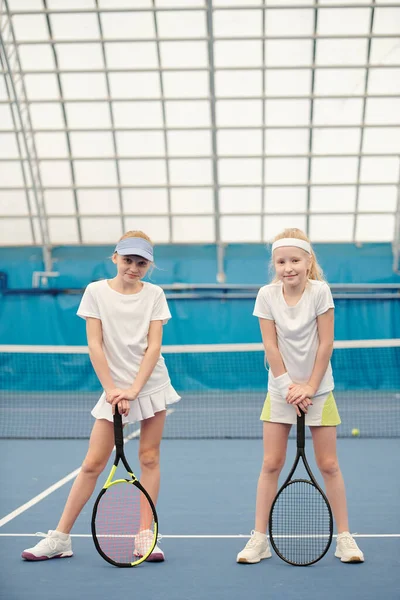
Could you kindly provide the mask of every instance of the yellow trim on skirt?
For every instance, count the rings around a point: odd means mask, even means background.
[[[341,421],[334,396],[332,392],[313,397],[313,404],[309,408],[305,418],[305,424],[309,426],[334,426],[339,425]],[[260,420],[268,422],[274,422],[292,424],[296,424],[297,420],[295,409],[292,405],[286,403],[284,399],[277,395],[271,395],[268,391],[261,414]]]

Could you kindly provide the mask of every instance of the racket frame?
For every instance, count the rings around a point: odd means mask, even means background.
[[[317,482],[312,472],[305,455],[305,413],[301,411],[301,414],[297,416],[297,451],[294,463],[286,479],[278,491],[272,504],[269,517],[269,536],[271,544],[276,554],[284,561],[293,566],[309,566],[316,563],[323,558],[328,551],[332,542],[333,534],[333,517],[331,507],[326,495]],[[285,488],[294,483],[305,483],[313,485],[319,492],[323,498],[328,509],[329,519],[329,538],[323,553],[318,558],[306,563],[296,563],[291,561],[281,554],[275,542],[273,532],[273,511],[276,503],[281,493]],[[291,479],[299,463],[301,458],[308,475],[310,479]]]
[[[152,552],[157,542],[158,526],[158,518],[155,506],[149,494],[141,484],[134,474],[126,458],[124,451],[124,446],[122,418],[118,411],[118,407],[115,407],[115,413],[113,417],[114,425],[115,451],[115,460],[106,481],[103,486],[95,502],[92,513],[91,528],[94,543],[97,550],[104,560],[113,565],[122,568],[128,568],[137,566],[146,560]],[[100,501],[109,488],[116,484],[121,484],[123,483],[134,485],[146,498],[152,511],[154,524],[154,537],[153,542],[145,555],[141,556],[129,563],[120,563],[112,559],[104,553],[97,538],[96,525],[96,519],[97,511]],[[113,480],[114,475],[120,460],[131,478],[125,478]]]

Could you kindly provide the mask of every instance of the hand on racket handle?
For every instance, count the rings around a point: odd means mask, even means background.
[[[295,403],[298,401],[309,400],[315,395],[315,391],[310,385],[306,384],[291,384],[288,389],[288,391],[286,399],[288,403]]]
[[[116,388],[107,389],[105,390],[106,396],[106,402],[112,404],[115,398],[119,396],[123,391],[121,388],[115,387]]]
[[[296,411],[297,416],[301,416],[301,412],[305,413],[306,415],[308,412],[308,407],[313,403],[308,399],[304,400],[300,400],[292,403],[292,404]]]
[[[296,411],[297,416],[301,415],[301,411],[307,414],[309,406],[313,404],[311,398],[313,390],[310,386],[302,384],[293,384],[289,387],[289,391],[287,397],[287,402],[293,405]]]
[[[127,400],[121,400],[117,403],[112,404],[112,414],[114,415],[117,410],[121,416],[128,416],[130,409],[130,402]]]
[[[115,395],[111,403],[115,405],[116,404],[117,404],[122,400],[126,400],[131,401],[135,400],[138,396],[139,392],[132,387],[130,387],[131,388],[117,390],[119,393]]]
[[[113,414],[115,413],[115,406],[118,405],[119,413],[126,416],[129,414],[130,408],[130,401],[135,400],[138,396],[138,392],[133,388],[129,388],[122,390],[118,390],[118,394],[114,396],[111,402],[112,406]]]

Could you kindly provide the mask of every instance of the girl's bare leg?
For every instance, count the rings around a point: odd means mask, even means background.
[[[256,505],[255,530],[264,534],[267,528],[271,506],[277,492],[278,478],[285,462],[287,443],[291,425],[278,423],[263,422],[263,434],[264,454],[263,463],[258,482]]]
[[[92,494],[99,476],[106,466],[114,445],[114,434],[113,423],[103,419],[97,419],[94,424],[90,439],[88,451],[79,473],[72,487],[59,522],[56,529],[61,532],[66,533],[70,532],[76,520],[84,506]]]
[[[157,501],[160,485],[160,469],[159,464],[160,446],[166,415],[166,410],[155,413],[154,417],[141,421],[141,432],[139,450],[139,458],[141,469],[141,473],[140,482],[149,494],[155,506]],[[145,530],[153,528],[151,527],[153,516],[147,501],[142,495],[141,502],[141,520],[140,529]]]
[[[141,429],[139,451],[139,458],[141,470],[141,475],[140,480],[143,486],[149,494],[155,505],[157,501],[160,485],[160,466],[159,462],[160,452],[160,446],[166,415],[166,411],[164,410],[156,413],[154,417],[148,419],[144,419],[141,423]]]
[[[338,533],[349,531],[348,516],[345,489],[343,477],[339,466],[336,449],[336,427],[332,426],[314,426],[310,427],[312,435],[316,461],[324,480],[326,493],[334,516]]]

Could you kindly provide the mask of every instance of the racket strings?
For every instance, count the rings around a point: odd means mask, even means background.
[[[153,545],[155,537],[155,527],[152,509],[145,495],[135,485],[125,482],[119,482],[110,486],[101,498],[98,504],[95,522],[97,541],[103,553],[114,562],[122,564],[129,564],[136,561],[138,557],[146,555]]]
[[[270,534],[277,550],[284,559],[293,564],[306,565],[316,561],[325,553],[331,542],[332,517],[328,506],[322,494],[311,482],[296,480],[288,485],[278,496],[272,510],[270,524]]]

